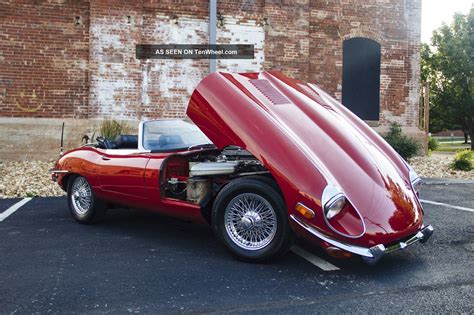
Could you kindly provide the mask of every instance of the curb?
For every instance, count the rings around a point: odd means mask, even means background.
[[[438,185],[467,184],[474,184],[474,178],[473,180],[467,179],[456,179],[438,178],[422,178],[422,184],[427,185]]]

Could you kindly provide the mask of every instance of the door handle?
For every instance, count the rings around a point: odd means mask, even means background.
[[[111,159],[107,157],[103,155],[101,156],[102,160],[107,161]]]

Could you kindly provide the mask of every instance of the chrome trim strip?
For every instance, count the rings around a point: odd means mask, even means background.
[[[410,169],[409,174],[409,178],[411,186],[412,189],[416,196],[416,191],[415,187],[416,185],[421,183],[422,181],[422,180],[413,169]]]
[[[50,173],[59,174],[65,174],[70,172],[66,170],[58,170],[53,169],[49,170]]]
[[[132,149],[106,149],[105,152],[105,154],[110,155],[115,155],[122,156],[136,154],[149,153],[152,151],[150,150]]]
[[[416,178],[412,183],[413,188],[414,187],[418,184],[422,182],[420,181],[422,181],[420,177]]]
[[[144,146],[143,145],[143,141],[144,123],[146,122],[142,121],[139,123],[138,138],[138,150],[143,151],[141,150],[145,150]]]
[[[366,257],[372,258],[373,256],[369,249],[367,248],[346,244],[332,239],[321,233],[294,215],[290,215],[290,218],[300,225],[302,227],[311,234],[326,242],[339,248],[358,255]]]
[[[416,172],[412,169],[409,172],[409,179],[412,184],[413,185],[414,185],[420,181],[421,181],[421,179]]]

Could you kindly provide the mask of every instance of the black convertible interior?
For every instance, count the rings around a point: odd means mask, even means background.
[[[114,140],[110,140],[102,137],[97,138],[99,148],[108,149],[138,149],[138,135],[118,135]],[[148,140],[145,146],[151,150],[171,150],[185,146],[185,143],[180,135],[161,135],[158,140]]]
[[[115,145],[114,149],[138,149],[138,136],[136,135],[118,135],[115,139],[114,141]]]
[[[97,137],[98,145],[99,148],[108,149],[138,149],[138,136],[136,135],[119,135],[112,141],[107,139],[103,137]]]

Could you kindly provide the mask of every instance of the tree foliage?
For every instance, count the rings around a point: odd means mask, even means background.
[[[467,15],[455,14],[454,19],[451,25],[444,25],[433,32],[431,47],[423,43],[421,49],[421,80],[429,84],[430,90],[430,131],[435,132],[442,130],[458,128],[469,134],[471,139],[471,149],[474,150],[474,102],[474,5]]]

